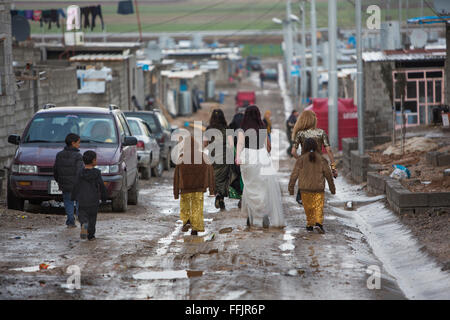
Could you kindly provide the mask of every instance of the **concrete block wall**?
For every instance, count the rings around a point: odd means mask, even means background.
[[[14,104],[8,105],[0,104],[3,112],[0,116],[0,151],[0,169],[8,165],[16,149],[16,146],[8,143],[6,138],[11,134],[22,134],[24,129],[35,113],[35,102],[39,107],[47,103],[54,103],[59,106],[70,105],[74,106],[77,105],[77,84],[75,68],[71,67],[55,68],[50,67],[46,69],[47,73],[47,80],[38,83],[37,97],[35,94],[32,81],[26,81],[21,87],[15,91],[14,100]],[[39,70],[45,69],[45,66],[40,65]]]
[[[359,152],[356,150],[352,151],[351,152],[351,175],[352,179],[358,183],[361,183],[366,181],[367,179],[367,175],[370,157],[371,156],[365,155],[359,155]]]
[[[427,163],[431,165],[436,167],[445,166],[450,166],[450,153],[445,153],[433,151],[434,152],[428,152],[426,155],[426,159]]]
[[[366,136],[375,136],[384,134],[392,130],[392,107],[386,87],[382,79],[381,70],[381,65],[390,62],[365,62],[363,67],[364,69],[364,95],[365,107],[364,130]]]
[[[430,210],[442,208],[450,208],[450,192],[433,192],[427,193],[411,192],[402,186],[400,181],[390,178],[386,178],[386,182],[385,186],[387,199],[392,209],[398,214],[411,213],[422,213]]]

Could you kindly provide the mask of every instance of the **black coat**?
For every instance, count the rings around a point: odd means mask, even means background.
[[[75,183],[79,174],[84,167],[82,156],[78,149],[71,146],[70,147],[66,146],[63,150],[57,153],[53,170],[54,172],[54,177],[58,184],[60,189],[64,192],[72,192]]]
[[[78,201],[79,207],[89,207],[98,205],[100,199],[99,194],[101,194],[101,199],[103,202],[107,200],[107,193],[101,174],[100,170],[95,168],[91,169],[83,169],[78,178],[71,195],[71,200]]]

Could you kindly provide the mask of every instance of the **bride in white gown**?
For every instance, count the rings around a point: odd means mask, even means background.
[[[271,146],[264,123],[262,122],[259,109],[255,106],[248,106],[246,110],[238,135],[238,139],[236,157],[236,164],[240,165],[244,188],[242,196],[242,204],[241,211],[248,214],[247,225],[261,225],[266,228],[270,226],[277,227],[281,227],[285,226],[282,203],[281,188],[272,164],[272,160],[269,153]]]

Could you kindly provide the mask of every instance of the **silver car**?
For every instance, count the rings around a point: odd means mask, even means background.
[[[149,180],[151,175],[158,177],[162,175],[165,166],[161,160],[160,148],[147,123],[139,118],[133,117],[126,117],[130,127],[132,135],[137,138],[138,142],[137,144],[138,166],[142,179]]]

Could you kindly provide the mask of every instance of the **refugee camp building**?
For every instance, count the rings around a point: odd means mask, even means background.
[[[431,124],[433,120],[433,109],[445,103],[445,67],[446,51],[445,47],[433,48],[424,49],[402,50],[393,50],[363,53],[364,90],[365,112],[365,134],[371,136],[380,135],[392,129],[393,124],[398,129],[402,124],[401,109],[401,96],[404,95],[404,108],[406,115],[406,127]],[[404,75],[406,80],[404,90],[399,86]],[[395,107],[395,122],[392,107]]]

